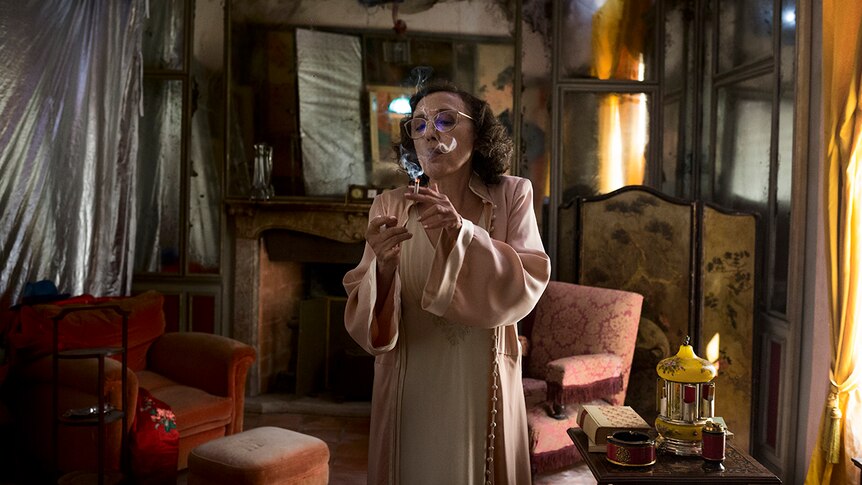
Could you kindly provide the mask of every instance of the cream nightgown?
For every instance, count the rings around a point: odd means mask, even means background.
[[[402,285],[402,318],[399,332],[403,345],[400,357],[403,373],[398,447],[399,483],[415,485],[429,484],[481,484],[484,478],[489,412],[489,392],[493,354],[493,330],[451,322],[422,309],[421,298],[431,266],[435,249],[417,218],[416,206],[411,209],[407,228],[415,236],[402,244],[399,268]]]

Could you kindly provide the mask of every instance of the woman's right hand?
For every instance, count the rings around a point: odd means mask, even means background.
[[[393,275],[399,261],[401,246],[401,242],[412,238],[412,234],[404,227],[398,225],[396,216],[376,216],[370,222],[365,236],[367,242],[371,247],[375,254],[377,259],[377,268],[380,273],[387,276]]]

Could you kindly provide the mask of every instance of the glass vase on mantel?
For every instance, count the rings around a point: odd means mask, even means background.
[[[254,144],[254,159],[251,189],[251,198],[255,200],[267,200],[274,195],[274,190],[271,183],[272,165],[272,147],[265,143]]]

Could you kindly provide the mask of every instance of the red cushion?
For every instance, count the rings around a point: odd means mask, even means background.
[[[170,406],[151,395],[143,386],[139,391],[134,422],[129,437],[130,467],[136,483],[159,484],[175,484],[177,480],[177,465],[179,453],[179,432],[177,428],[175,417]]]
[[[18,356],[28,359],[37,358],[51,353],[53,345],[53,317],[70,304],[87,304],[95,307],[68,314],[59,324],[59,346],[60,350],[93,347],[119,346],[121,342],[121,317],[112,311],[99,309],[97,307],[115,305],[130,312],[128,324],[128,367],[135,372],[146,368],[146,354],[153,341],[164,333],[165,325],[163,310],[163,295],[154,291],[149,291],[132,297],[98,298],[86,295],[50,304],[22,306],[19,313],[20,323],[19,330],[9,338]]]

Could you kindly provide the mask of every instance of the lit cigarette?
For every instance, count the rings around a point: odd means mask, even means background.
[[[414,189],[414,194],[418,194],[419,189],[420,179],[418,176],[415,180]]]

